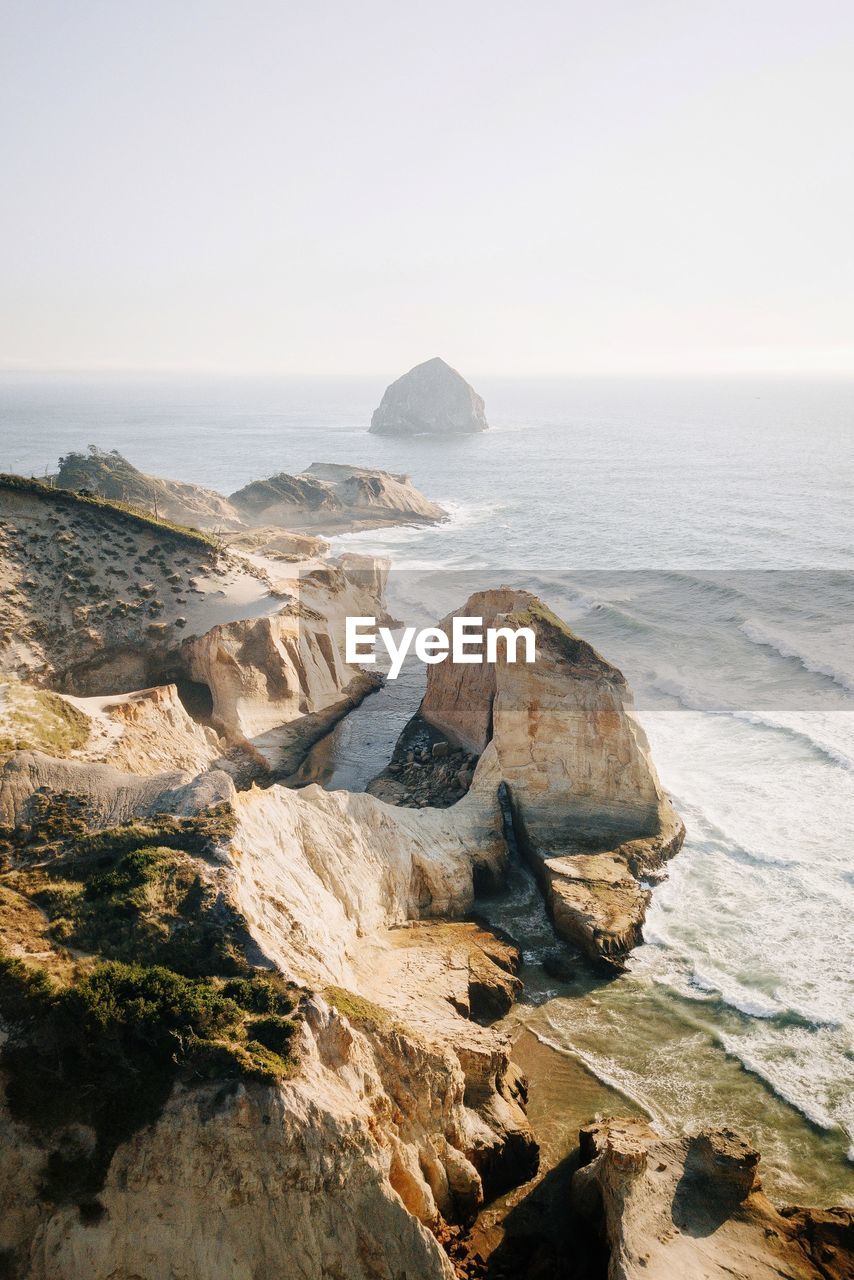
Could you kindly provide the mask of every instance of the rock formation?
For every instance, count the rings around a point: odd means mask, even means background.
[[[610,1119],[591,1125],[580,1132],[582,1165],[572,1181],[572,1206],[582,1225],[602,1233],[609,1256],[607,1280],[664,1280],[703,1277],[707,1280],[743,1277],[747,1280],[851,1280],[854,1251],[854,1218],[850,1210],[775,1209],[762,1191],[758,1173],[759,1155],[742,1136],[727,1130],[706,1130],[689,1137],[660,1137],[642,1120]]]
[[[214,491],[200,486],[162,478],[143,473],[115,450],[104,451],[91,446],[86,454],[73,452],[61,458],[54,483],[61,488],[126,504],[155,514],[162,519],[197,528],[237,528],[243,523],[226,498]]]
[[[167,658],[186,635],[205,633],[214,622],[276,609],[282,603],[271,596],[265,575],[249,563],[226,554],[205,534],[180,530],[108,503],[16,477],[0,477],[0,663],[4,672],[83,696],[114,693],[159,683]]]
[[[48,692],[11,680],[0,682],[0,757],[10,751],[37,751],[59,758],[110,764],[131,773],[156,774],[172,768],[201,773],[224,755],[226,744],[212,729],[193,720],[183,705],[174,684],[101,697],[81,698]]]
[[[444,1222],[468,1222],[484,1200],[536,1169],[536,1146],[524,1118],[524,1085],[511,1067],[505,1038],[468,1020],[473,1013],[488,1021],[515,995],[515,951],[469,925],[406,926],[409,920],[464,912],[471,907],[477,858],[499,874],[505,855],[492,778],[465,799],[458,814],[391,809],[369,796],[275,788],[237,793],[223,773],[133,778],[106,766],[18,754],[0,771],[0,818],[20,831],[22,844],[0,889],[4,946],[28,964],[54,964],[50,927],[41,912],[27,918],[29,885],[43,895],[42,850],[28,854],[26,841],[39,840],[34,804],[43,818],[62,800],[47,839],[89,847],[127,846],[136,827],[112,827],[98,845],[97,831],[107,824],[136,822],[142,839],[188,839],[181,824],[224,808],[235,815],[230,827],[221,818],[215,848],[193,854],[198,882],[216,889],[210,910],[229,910],[258,962],[313,990],[300,1006],[292,1075],[270,1085],[246,1079],[176,1084],[156,1119],[118,1144],[98,1185],[79,1201],[71,1184],[47,1197],[41,1190],[48,1161],[89,1159],[95,1136],[84,1124],[32,1129],[19,1117],[2,1116],[0,1249],[15,1274],[30,1280],[104,1280],[117,1274],[197,1274],[216,1280],[244,1280],[261,1273],[372,1278],[396,1273],[450,1280],[453,1272],[433,1233]],[[401,937],[410,962],[381,964],[378,948],[394,948]]]
[[[285,541],[279,564],[268,528],[240,560],[209,538],[87,496],[8,477],[1,481],[0,712],[0,1273],[16,1280],[112,1280],[165,1275],[244,1280],[270,1275],[314,1280],[455,1280],[448,1252],[485,1203],[535,1175],[539,1151],[525,1115],[527,1091],[505,1034],[493,1025],[520,993],[520,951],[471,919],[477,889],[504,885],[509,856],[505,792],[510,795],[519,840],[546,888],[557,926],[595,958],[617,966],[637,937],[648,894],[638,880],[677,848],[682,829],[661,791],[622,676],[529,594],[505,589],[472,597],[463,612],[537,632],[537,664],[432,667],[417,734],[381,780],[390,798],[277,784],[311,740],[373,683],[343,660],[335,640],[346,614],[383,615],[387,563],[361,557],[316,560],[317,546]],[[572,1207],[580,1232],[605,1235],[612,1277],[717,1275],[842,1280],[850,1253],[850,1214],[771,1209],[755,1182],[756,1155],[730,1133],[664,1140],[632,1122],[611,1122],[585,1130]],[[393,486],[320,468],[331,511],[397,502]]]
[[[90,447],[88,454],[72,453],[61,459],[55,482],[60,488],[132,507],[178,525],[205,530],[215,530],[234,545],[238,540],[229,536],[247,528],[282,526],[293,533],[305,531],[334,533],[401,523],[434,523],[447,519],[447,513],[417,490],[407,476],[347,465],[315,463],[299,475],[283,473],[250,483],[226,498],[216,491],[143,473],[116,451],[106,452]],[[274,535],[269,533],[267,541],[274,542]]]
[[[424,497],[412,484],[408,476],[343,465],[314,463],[304,472],[296,476],[283,473],[250,484],[231,495],[229,501],[247,525],[282,525],[293,530],[318,530],[329,533],[362,528],[372,528],[401,523],[430,524],[447,519],[447,513],[437,504]]]
[[[343,616],[349,612],[384,617],[382,598],[389,565],[383,561],[353,555],[301,564],[273,584],[265,567],[223,551],[205,535],[176,529],[101,501],[13,477],[0,491],[2,518],[0,525],[0,659],[5,672],[51,689],[108,702],[86,707],[93,739],[87,758],[96,758],[99,746],[117,751],[116,762],[139,767],[147,752],[132,749],[129,727],[171,719],[173,763],[212,761],[220,754],[213,729],[224,738],[219,748],[242,747],[260,768],[290,773],[309,745],[377,684],[375,678],[345,664],[332,634],[343,634]],[[50,711],[43,698],[37,716],[29,715],[30,730],[8,741],[50,750],[46,725],[67,754],[73,754],[66,725],[60,734],[55,714],[72,715],[71,705],[58,701]],[[177,681],[183,696],[205,703],[196,716],[206,722],[190,733],[173,696],[152,690]],[[168,743],[150,734],[149,768],[161,767]],[[135,700],[118,709],[127,694],[137,690]],[[257,748],[248,740],[264,735]]]
[[[488,429],[483,400],[456,370],[438,356],[416,366],[387,387],[379,406],[373,413],[370,430],[373,434],[410,436],[421,435],[452,435],[476,433]]]
[[[420,712],[422,718],[469,751],[481,752],[489,742],[497,755],[500,776],[508,786],[519,842],[544,887],[557,930],[598,962],[618,968],[639,939],[650,892],[639,881],[658,870],[680,847],[685,831],[660,786],[624,677],[528,592],[500,589],[474,594],[458,613],[483,619],[483,626],[532,627],[536,637],[536,662],[508,662],[506,647],[499,645],[497,664],[437,664],[429,667],[427,688]],[[450,635],[450,617],[439,626]]]

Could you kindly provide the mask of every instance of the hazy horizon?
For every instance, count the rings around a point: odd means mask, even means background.
[[[0,370],[11,373],[393,377],[437,353],[467,376],[854,376],[854,257],[849,250],[854,200],[848,133],[854,113],[854,8],[840,0],[756,0],[755,4],[610,1],[596,8],[547,0],[532,7],[438,0],[428,8],[334,1],[314,10],[276,0],[201,0],[144,6],[0,0],[0,153],[5,189],[0,211]]]

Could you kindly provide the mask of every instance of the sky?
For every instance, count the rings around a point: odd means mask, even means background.
[[[454,0],[299,0],[0,0],[0,369],[184,370],[238,373],[394,375],[438,353],[467,374],[671,374],[716,373],[854,374],[854,7],[849,0]]]

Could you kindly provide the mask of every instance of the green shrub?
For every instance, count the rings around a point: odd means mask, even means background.
[[[191,979],[160,965],[100,964],[65,987],[52,983],[43,970],[0,956],[0,1014],[11,1029],[1,1060],[7,1076],[7,1101],[13,1117],[38,1131],[46,1141],[53,1132],[75,1122],[93,1127],[97,1136],[94,1151],[64,1153],[62,1146],[50,1152],[45,1166],[42,1190],[47,1199],[89,1199],[100,1187],[117,1145],[157,1119],[177,1078],[191,1081],[242,1077],[271,1084],[287,1075],[294,1065],[290,1050],[294,1024],[273,1015],[252,1022],[216,978]]]

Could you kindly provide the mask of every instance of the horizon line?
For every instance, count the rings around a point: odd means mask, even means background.
[[[350,371],[305,371],[273,369],[238,369],[204,366],[47,365],[0,365],[0,377],[20,376],[25,377],[111,377],[198,377],[294,379],[395,379],[408,370],[403,369],[396,373],[372,370]],[[658,368],[620,368],[596,370],[545,370],[509,372],[484,369],[465,371],[465,379],[597,379],[685,379],[750,378],[757,377],[787,379],[807,378],[854,379],[854,366],[830,368],[802,367],[782,369],[778,367],[757,366],[752,368],[688,368],[681,370]]]

